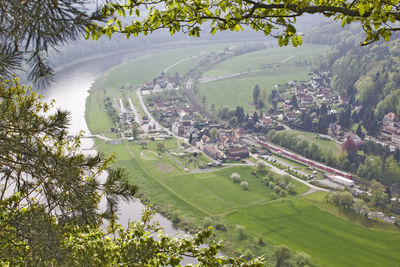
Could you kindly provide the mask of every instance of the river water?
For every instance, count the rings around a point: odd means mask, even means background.
[[[90,133],[85,120],[85,102],[88,95],[88,91],[95,80],[98,77],[104,72],[112,67],[135,57],[134,53],[126,53],[116,54],[109,56],[105,56],[99,59],[93,59],[59,70],[56,75],[56,80],[51,87],[41,92],[47,102],[53,99],[56,101],[55,106],[60,109],[69,111],[71,115],[70,130],[70,134],[76,134],[83,130],[86,134]],[[120,206],[119,222],[125,227],[129,222],[140,219],[144,206],[139,200],[136,199],[128,203],[122,202]],[[185,233],[175,229],[170,221],[159,214],[156,214],[155,218],[165,230],[164,232],[170,235],[183,234]],[[92,148],[94,142],[90,139],[82,139],[82,148],[85,153],[96,153]]]

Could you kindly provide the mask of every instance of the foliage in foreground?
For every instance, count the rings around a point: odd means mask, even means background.
[[[295,46],[302,44],[301,34],[297,33],[295,26],[296,18],[309,14],[319,14],[341,21],[343,26],[347,24],[360,24],[366,35],[363,45],[375,42],[381,38],[388,41],[392,33],[400,30],[396,23],[400,20],[399,11],[399,4],[397,0],[380,1],[370,0],[363,1],[339,0],[324,1],[316,0],[305,1],[295,0],[283,0],[255,1],[249,0],[191,1],[179,0],[174,1],[130,0],[122,3],[112,3],[105,5],[102,11],[105,17],[112,17],[106,25],[91,25],[87,30],[87,39],[90,35],[95,39],[104,34],[110,37],[115,32],[125,33],[128,38],[130,35],[147,34],[159,29],[168,29],[171,34],[181,31],[191,36],[199,36],[202,23],[209,24],[210,34],[225,30],[237,31],[242,30],[245,25],[256,31],[261,31],[266,35],[278,39],[279,45],[286,45],[290,42]],[[133,18],[127,23],[117,17],[129,16]],[[141,13],[145,7],[145,14]]]

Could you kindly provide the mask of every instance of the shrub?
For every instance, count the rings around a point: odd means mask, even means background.
[[[277,193],[279,193],[281,191],[281,187],[277,185],[273,187],[273,190]]]
[[[245,227],[241,225],[236,225],[236,231],[238,232],[239,236],[239,240],[243,240],[247,238],[247,236],[245,232]]]
[[[240,183],[240,187],[241,186],[243,190],[248,190],[248,182],[247,181],[243,181]]]
[[[239,178],[241,178],[239,174],[237,173],[232,173],[231,176],[232,179]]]
[[[215,229],[221,231],[225,231],[223,232],[227,231],[227,228],[225,224],[219,222],[215,224]]]

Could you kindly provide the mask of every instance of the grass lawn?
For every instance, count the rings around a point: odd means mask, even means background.
[[[227,215],[226,220],[234,224],[241,224],[254,236],[260,236],[274,244],[286,244],[294,250],[300,250],[309,253],[314,261],[322,266],[398,266],[400,258],[399,252],[400,235],[392,233],[373,230],[354,224],[344,219],[331,214],[311,204],[306,199],[294,198],[273,202],[267,205],[261,205],[241,210]]]

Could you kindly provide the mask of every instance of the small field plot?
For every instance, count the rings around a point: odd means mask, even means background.
[[[261,182],[262,178],[254,176],[250,167],[234,167],[210,173],[208,172],[191,175],[176,176],[166,179],[166,183],[194,206],[206,211],[211,215],[216,215],[251,206],[267,202],[271,200],[272,190]],[[248,181],[248,190],[243,190],[240,183],[234,183],[231,177],[232,173],[237,173],[241,176],[240,181]],[[299,191],[304,192],[308,190],[307,186],[302,187],[294,181],[294,185],[299,186]]]
[[[157,160],[161,158],[161,156],[159,156],[156,152],[152,151],[142,151],[141,150],[140,155],[143,160]]]
[[[340,145],[338,146],[336,142],[333,140],[328,140],[317,137],[317,135],[318,134],[301,131],[296,131],[298,137],[305,140],[309,141],[312,143],[314,143],[319,146],[322,150],[327,151],[329,151],[335,154],[339,153],[341,152]]]
[[[333,215],[313,205],[305,199],[297,198],[288,199],[240,210],[225,217],[230,223],[243,225],[252,235],[258,236],[262,235],[263,239],[274,244],[285,244],[294,250],[306,251],[316,263],[322,266],[397,266],[400,261],[400,234],[373,230],[355,224],[345,219]]]

